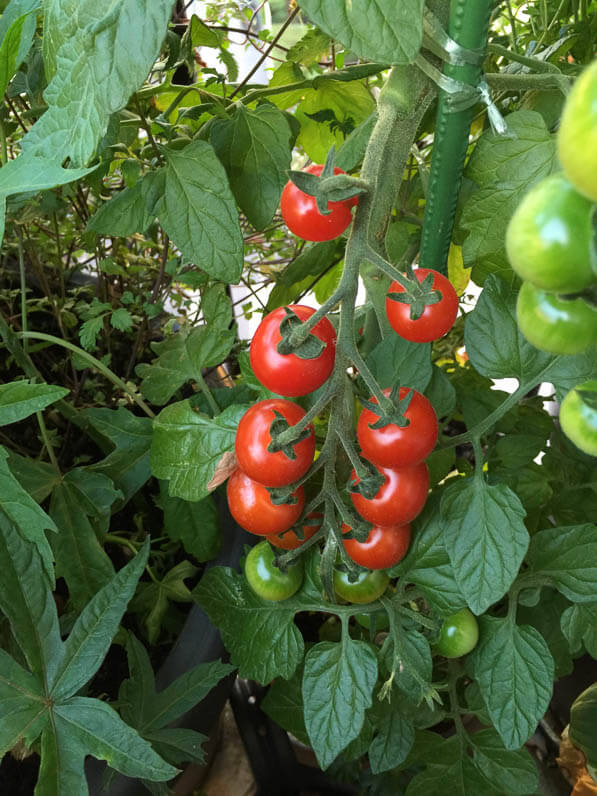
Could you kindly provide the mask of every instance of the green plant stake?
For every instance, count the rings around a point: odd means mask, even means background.
[[[457,201],[468,143],[470,126],[473,116],[473,106],[454,111],[451,94],[440,89],[437,117],[429,184],[421,241],[420,265],[445,273]],[[454,0],[450,8],[449,35],[458,45],[471,51],[486,51],[489,23],[493,3],[489,0]],[[466,63],[445,63],[443,70],[446,76],[474,87],[479,84],[482,72],[480,64]]]

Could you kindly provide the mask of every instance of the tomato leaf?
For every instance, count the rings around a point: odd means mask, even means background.
[[[303,637],[294,623],[294,614],[298,609],[295,597],[279,603],[263,600],[252,592],[245,578],[229,568],[217,567],[207,571],[193,593],[212,621],[219,628],[224,642],[231,655],[231,662],[239,668],[239,676],[256,680],[265,684],[277,677],[290,678],[303,657],[304,647]]]
[[[382,389],[394,386],[399,373],[401,384],[417,390],[423,392],[431,380],[432,374],[432,366],[430,358],[430,344],[411,343],[395,334],[391,334],[383,339],[367,356],[366,361]]]
[[[477,615],[482,613],[505,594],[516,577],[529,544],[529,535],[523,521],[525,511],[516,494],[506,485],[489,486],[480,478],[459,479],[443,493],[440,510],[446,548],[452,564],[457,582],[471,610]]]
[[[163,196],[158,200],[155,210],[161,224],[176,246],[181,250],[184,261],[188,263],[200,263],[203,270],[216,279],[234,283],[238,281],[243,268],[243,245],[237,209],[231,192],[225,170],[211,146],[206,141],[196,140],[182,150],[165,150],[167,161]]]
[[[554,671],[554,663],[545,641],[537,630],[529,626],[519,626],[507,619],[499,619],[486,616],[480,619],[480,642],[468,658],[470,671],[477,681],[492,721],[507,749],[519,749],[534,731],[548,706],[551,696]]]
[[[488,130],[480,137],[464,174],[478,185],[478,189],[470,194],[464,206],[459,225],[468,234],[463,245],[463,260],[466,267],[472,266],[472,278],[480,285],[489,273],[498,273],[511,284],[518,281],[507,260],[505,249],[505,233],[508,222],[520,200],[529,188],[557,167],[555,136],[548,131],[541,115],[533,111],[520,110],[505,117],[511,136],[503,136]]]
[[[496,275],[489,275],[485,281],[483,290],[473,311],[468,314],[465,326],[465,345],[471,364],[480,374],[489,378],[501,378],[514,377],[526,383],[532,383],[553,362],[553,357],[534,348],[519,331],[516,320],[516,292]]]
[[[571,652],[575,657],[584,649],[593,657],[597,659],[597,602],[574,604],[562,612],[560,624],[562,632],[566,638]]]
[[[70,392],[67,388],[48,384],[36,384],[21,380],[0,385],[0,426],[17,422],[61,399]]]
[[[191,501],[200,501],[209,494],[207,487],[213,477],[220,459],[225,453],[233,450],[238,423],[248,407],[233,405],[224,410],[220,415],[213,419],[194,410],[188,400],[166,406],[155,419],[150,458],[152,472],[158,478],[169,480],[169,495]]]
[[[292,133],[285,115],[273,105],[263,104],[252,110],[238,104],[232,118],[216,119],[210,130],[210,141],[227,172],[231,188],[237,202],[253,226],[259,230],[264,229],[270,222],[279,204],[281,192],[288,179],[286,173],[291,161]]]
[[[260,705],[261,709],[277,723],[303,743],[309,746],[309,739],[305,725],[302,692],[302,684],[303,668],[301,664],[290,679],[286,680],[279,678],[272,683]]]
[[[416,56],[422,43],[423,5],[422,0],[405,0],[398,6],[391,0],[356,0],[348,5],[342,0],[301,0],[300,4],[313,23],[362,59],[372,61],[385,61],[389,63],[411,63]]]
[[[198,561],[202,562],[211,560],[216,556],[220,548],[221,539],[220,535],[217,509],[213,498],[209,496],[198,502],[191,503],[187,501],[167,494],[167,484],[160,482],[161,491],[159,499],[159,503],[164,513],[164,528],[170,539],[181,541],[186,552],[191,555]]]
[[[135,183],[134,187],[128,187],[116,194],[107,202],[101,205],[88,222],[87,229],[103,235],[127,237],[137,233],[143,233],[155,218],[154,210],[158,195],[158,188],[163,189],[164,169],[150,172]]]
[[[565,596],[571,601],[589,603],[594,601],[597,587],[597,526],[592,523],[588,524],[551,528],[536,533],[531,540],[528,557],[531,572],[549,578],[550,582]]]
[[[311,744],[321,767],[325,770],[351,741],[358,736],[362,728],[366,710],[372,703],[372,691],[377,679],[377,660],[372,646],[366,642],[353,640],[346,636],[341,643],[321,642],[312,647],[306,655],[302,687],[305,714],[305,723]]]
[[[412,747],[415,735],[415,731],[412,719],[401,712],[400,706],[385,700],[374,705],[373,712],[375,731],[375,736],[369,747],[368,754],[372,772],[378,774],[396,767],[404,762]]]

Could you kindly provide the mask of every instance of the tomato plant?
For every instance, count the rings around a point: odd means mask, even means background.
[[[241,470],[237,468],[229,478],[227,486],[227,497],[229,510],[236,522],[247,531],[259,535],[269,535],[279,533],[288,529],[298,520],[304,505],[304,490],[301,485],[293,494],[296,503],[285,503],[277,504],[273,503],[269,493],[264,485],[252,479]]]
[[[323,516],[320,512],[310,512],[307,516],[302,527],[303,538],[301,540],[295,531],[291,529],[282,533],[268,536],[268,541],[273,545],[278,548],[286,550],[294,550],[300,548],[302,544],[313,536],[321,527],[321,523]]]
[[[280,209],[285,223],[293,233],[304,240],[318,242],[331,240],[342,234],[352,221],[351,207],[356,204],[356,199],[351,199],[328,203],[329,214],[325,215],[319,212],[315,197],[309,195],[300,190],[293,182],[289,181],[283,189],[280,201]],[[319,176],[323,169],[322,165],[315,164],[307,168],[308,173]],[[333,174],[341,174],[346,173],[341,169],[335,166]]]
[[[384,526],[373,525],[365,542],[360,542],[355,539],[344,539],[343,543],[347,553],[353,561],[361,566],[371,570],[389,569],[402,560],[408,550],[411,536],[411,526],[407,523],[402,525]],[[345,523],[342,527],[342,533],[347,533],[352,529]]]
[[[274,487],[288,485],[299,479],[308,469],[312,463],[315,449],[315,438],[312,424],[308,428],[308,435],[294,445],[288,446],[286,450],[272,447],[271,426],[274,421],[286,421],[286,425],[294,425],[304,417],[305,411],[295,403],[278,398],[261,401],[250,407],[241,419],[236,433],[235,446],[236,459],[239,466],[249,477],[266,486]]]
[[[400,401],[410,395],[410,402],[404,413],[404,425],[389,423],[383,427],[375,428],[380,416],[367,407],[362,410],[357,425],[357,438],[364,457],[377,465],[394,468],[421,462],[431,453],[437,440],[438,426],[434,409],[429,400],[419,392],[401,386],[398,397]],[[384,395],[389,396],[391,389],[384,390]],[[369,400],[373,403],[378,403],[373,395]]]
[[[465,608],[458,612],[447,617],[441,625],[439,637],[435,645],[435,651],[446,658],[456,658],[464,656],[473,650],[477,644],[479,636],[478,624],[476,619],[469,609]]]
[[[561,119],[558,134],[558,156],[568,178],[577,190],[593,201],[597,203],[597,187],[595,177],[597,169],[597,61],[593,61],[583,72],[575,83],[567,99]]]
[[[321,354],[313,358],[303,358],[295,353],[282,354],[277,350],[281,340],[280,325],[287,316],[284,308],[280,308],[268,314],[261,322],[251,342],[250,349],[251,366],[259,381],[268,389],[278,394],[291,397],[304,395],[320,387],[329,377],[333,368],[335,357],[336,334],[334,328],[328,319],[324,318],[316,324],[312,331],[313,335],[324,344]],[[304,322],[316,311],[311,308],[299,305],[289,305],[288,309]]]
[[[591,456],[597,456],[597,379],[582,384],[569,391],[561,403],[559,417],[562,429],[568,438],[580,449]]]
[[[439,292],[440,298],[436,303],[428,304],[418,318],[412,317],[410,304],[386,298],[385,307],[388,320],[395,332],[407,340],[420,343],[433,341],[438,339],[447,333],[453,325],[458,311],[458,297],[450,281],[442,274],[426,268],[417,268],[414,273],[416,279],[420,284],[429,274],[433,274],[432,290]],[[404,286],[397,281],[392,281],[388,293],[403,294],[407,292]]]
[[[358,513],[367,521],[379,526],[402,525],[411,521],[421,512],[426,501],[429,487],[429,473],[427,465],[423,462],[395,469],[383,467],[376,468],[384,477],[383,483],[373,498],[369,499],[355,491],[351,493],[352,502]],[[360,481],[353,469],[350,480],[357,485]]]
[[[518,296],[516,308],[518,324],[522,333],[534,346],[542,350],[557,354],[577,354],[597,343],[597,311],[581,298],[564,298],[536,287],[529,283],[523,283]]]
[[[507,253],[512,267],[521,278],[544,290],[560,293],[574,293],[589,287],[597,278],[591,263],[597,264],[597,253],[593,239],[593,206],[590,200],[578,193],[563,173],[551,175],[533,186],[518,206],[508,225],[506,240]]]
[[[373,602],[383,595],[389,584],[390,580],[388,574],[379,570],[359,572],[355,580],[351,581],[349,573],[335,568],[333,576],[334,589],[337,597],[350,603],[365,604]]]
[[[244,569],[249,586],[259,597],[271,601],[282,601],[287,599],[298,591],[303,581],[303,567],[302,562],[298,561],[290,565],[286,571],[282,571],[274,564],[275,552],[266,539],[253,546],[248,554],[245,562]]]

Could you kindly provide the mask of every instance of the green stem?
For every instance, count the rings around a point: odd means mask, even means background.
[[[488,53],[506,58],[512,62],[516,62],[528,67],[534,71],[540,73],[554,73],[561,74],[560,70],[552,63],[528,56],[524,56],[517,52],[513,52],[507,48],[497,44],[492,43],[488,45]]]
[[[510,395],[496,409],[480,422],[462,434],[452,437],[447,438],[439,445],[439,449],[444,449],[470,442],[477,438],[481,437],[524,396],[539,383],[542,381],[539,377],[531,382],[521,384],[515,392]]]
[[[23,243],[20,229],[17,225],[18,254],[21,301],[21,327],[23,332],[26,333],[28,329],[27,312],[27,297],[26,299],[27,290],[25,273],[24,260]],[[27,341],[24,341],[23,346],[25,353],[27,353]]]
[[[59,345],[75,353],[92,367],[96,369],[101,373],[116,386],[132,398],[132,399],[145,413],[150,418],[155,418],[155,414],[133,390],[106,366],[100,361],[84,350],[66,341],[52,335],[38,332],[22,332],[19,336],[23,338],[36,339]]]
[[[0,154],[1,164],[4,165],[7,163],[8,157],[7,143],[5,131],[3,122],[0,118]]]
[[[485,79],[489,87],[496,91],[527,91],[532,89],[547,90],[559,90],[566,96],[571,86],[571,82],[569,78],[560,73],[548,72],[550,73],[532,74],[516,74],[486,73]]]
[[[447,273],[447,260],[465,159],[469,141],[469,133],[474,111],[473,107],[457,112],[452,112],[449,95],[440,90],[430,176],[422,233],[420,261],[421,266]],[[490,16],[494,5],[493,0],[453,0],[450,7],[449,36],[463,47],[473,50],[483,50],[487,45]],[[475,87],[480,82],[482,66],[469,64],[457,65],[445,63],[443,69],[445,75]]]
[[[201,372],[195,373],[195,378],[201,390],[205,396],[209,404],[211,410],[214,416],[218,415],[221,411],[211,391],[205,381]]]

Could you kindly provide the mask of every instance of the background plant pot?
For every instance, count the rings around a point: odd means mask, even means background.
[[[156,688],[161,691],[182,674],[197,665],[227,656],[218,630],[199,606],[194,604],[181,632],[156,676]],[[229,696],[235,679],[233,673],[223,679],[201,702],[175,722],[174,726],[192,729],[207,735],[212,731]],[[222,537],[222,546],[218,557],[206,565],[206,570],[216,566],[238,567],[245,544],[252,545],[259,539],[245,531],[233,521],[228,511],[225,499],[219,498],[218,504]],[[108,791],[103,790],[103,779],[107,766],[106,762],[89,757],[85,763],[90,796],[101,796],[107,792],[112,796],[140,796],[149,792],[141,781],[118,774],[111,780]]]

